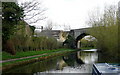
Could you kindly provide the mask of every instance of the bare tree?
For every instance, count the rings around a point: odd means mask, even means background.
[[[39,2],[35,0],[30,1],[26,2],[25,2],[20,5],[23,7],[25,16],[24,20],[29,24],[35,23],[41,20],[44,20],[46,18],[44,14],[46,10],[47,9],[42,6],[42,2]]]
[[[69,31],[71,29],[70,25],[65,25],[64,23],[63,27],[64,25],[63,29],[64,27],[64,31]]]
[[[47,24],[45,28],[45,30],[52,30],[54,25],[54,24],[50,19],[49,21],[48,19]]]

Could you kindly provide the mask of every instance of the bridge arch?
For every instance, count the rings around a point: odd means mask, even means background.
[[[81,34],[78,36],[77,35],[76,41],[78,41],[84,37],[91,34],[86,33],[83,33]]]
[[[74,47],[75,48],[80,48],[80,41],[78,40],[80,40],[85,37],[85,36],[90,35],[94,37],[93,35],[91,35],[89,31],[91,28],[83,28],[79,29],[74,29],[70,30],[69,35],[70,36],[74,39],[72,39],[73,41],[68,42],[69,43],[68,44],[72,42],[74,42],[70,45],[73,45],[72,48]],[[66,42],[67,44],[67,41],[63,42],[63,46]],[[69,39],[65,39],[67,40]],[[97,37],[95,37],[95,38],[96,38]]]
[[[78,48],[78,50],[81,46],[81,41],[80,40],[84,38],[86,36],[92,36],[92,38],[96,39],[96,37],[95,37],[90,34],[86,33],[84,33],[80,34],[80,35],[76,37],[76,42],[75,40],[76,48]]]
[[[75,42],[76,46],[76,48],[80,49],[78,48],[80,48],[80,43],[82,43],[78,40],[80,40],[86,36],[90,34],[87,33],[83,33],[78,36],[77,37]]]

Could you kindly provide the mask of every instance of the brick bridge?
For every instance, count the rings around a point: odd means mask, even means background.
[[[74,29],[70,30],[69,35],[70,35],[75,38],[76,42],[75,40],[76,46],[76,48],[80,48],[80,41],[79,40],[88,35],[89,35],[89,29],[91,28],[82,28],[80,29]]]

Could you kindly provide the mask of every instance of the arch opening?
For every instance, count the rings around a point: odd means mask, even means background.
[[[91,35],[86,33],[83,33],[76,38],[76,47],[77,49],[80,49],[81,47],[91,47],[94,48],[95,47],[95,45],[93,45],[93,43],[96,43],[97,39],[94,36]],[[84,43],[85,41],[87,41],[87,43]],[[86,46],[83,45],[86,44]],[[84,41],[84,42],[83,42]]]

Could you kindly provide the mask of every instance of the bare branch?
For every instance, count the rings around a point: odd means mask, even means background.
[[[43,9],[41,2],[37,2],[36,0],[31,0],[33,1],[23,3],[22,6],[24,10],[24,12],[26,16],[25,15],[24,20],[28,22],[28,24],[35,23],[41,20],[43,20],[47,18],[44,16],[44,12],[47,10],[44,8]]]
[[[50,19],[49,21],[48,19],[47,24],[45,28],[45,30],[52,30],[54,25],[54,24]]]
[[[37,13],[33,13],[32,16],[31,15],[27,15],[27,16],[31,16],[32,17],[28,18],[27,18],[23,20],[27,20],[31,19],[40,14],[41,16],[45,14],[41,14],[46,10],[43,10]]]
[[[43,17],[45,18],[40,18],[35,20],[34,18],[34,21],[29,22],[29,24],[35,23],[41,20],[43,20],[47,18],[48,17]]]
[[[24,2],[26,3],[22,3],[21,5],[23,8],[24,9],[28,7],[32,2]]]

